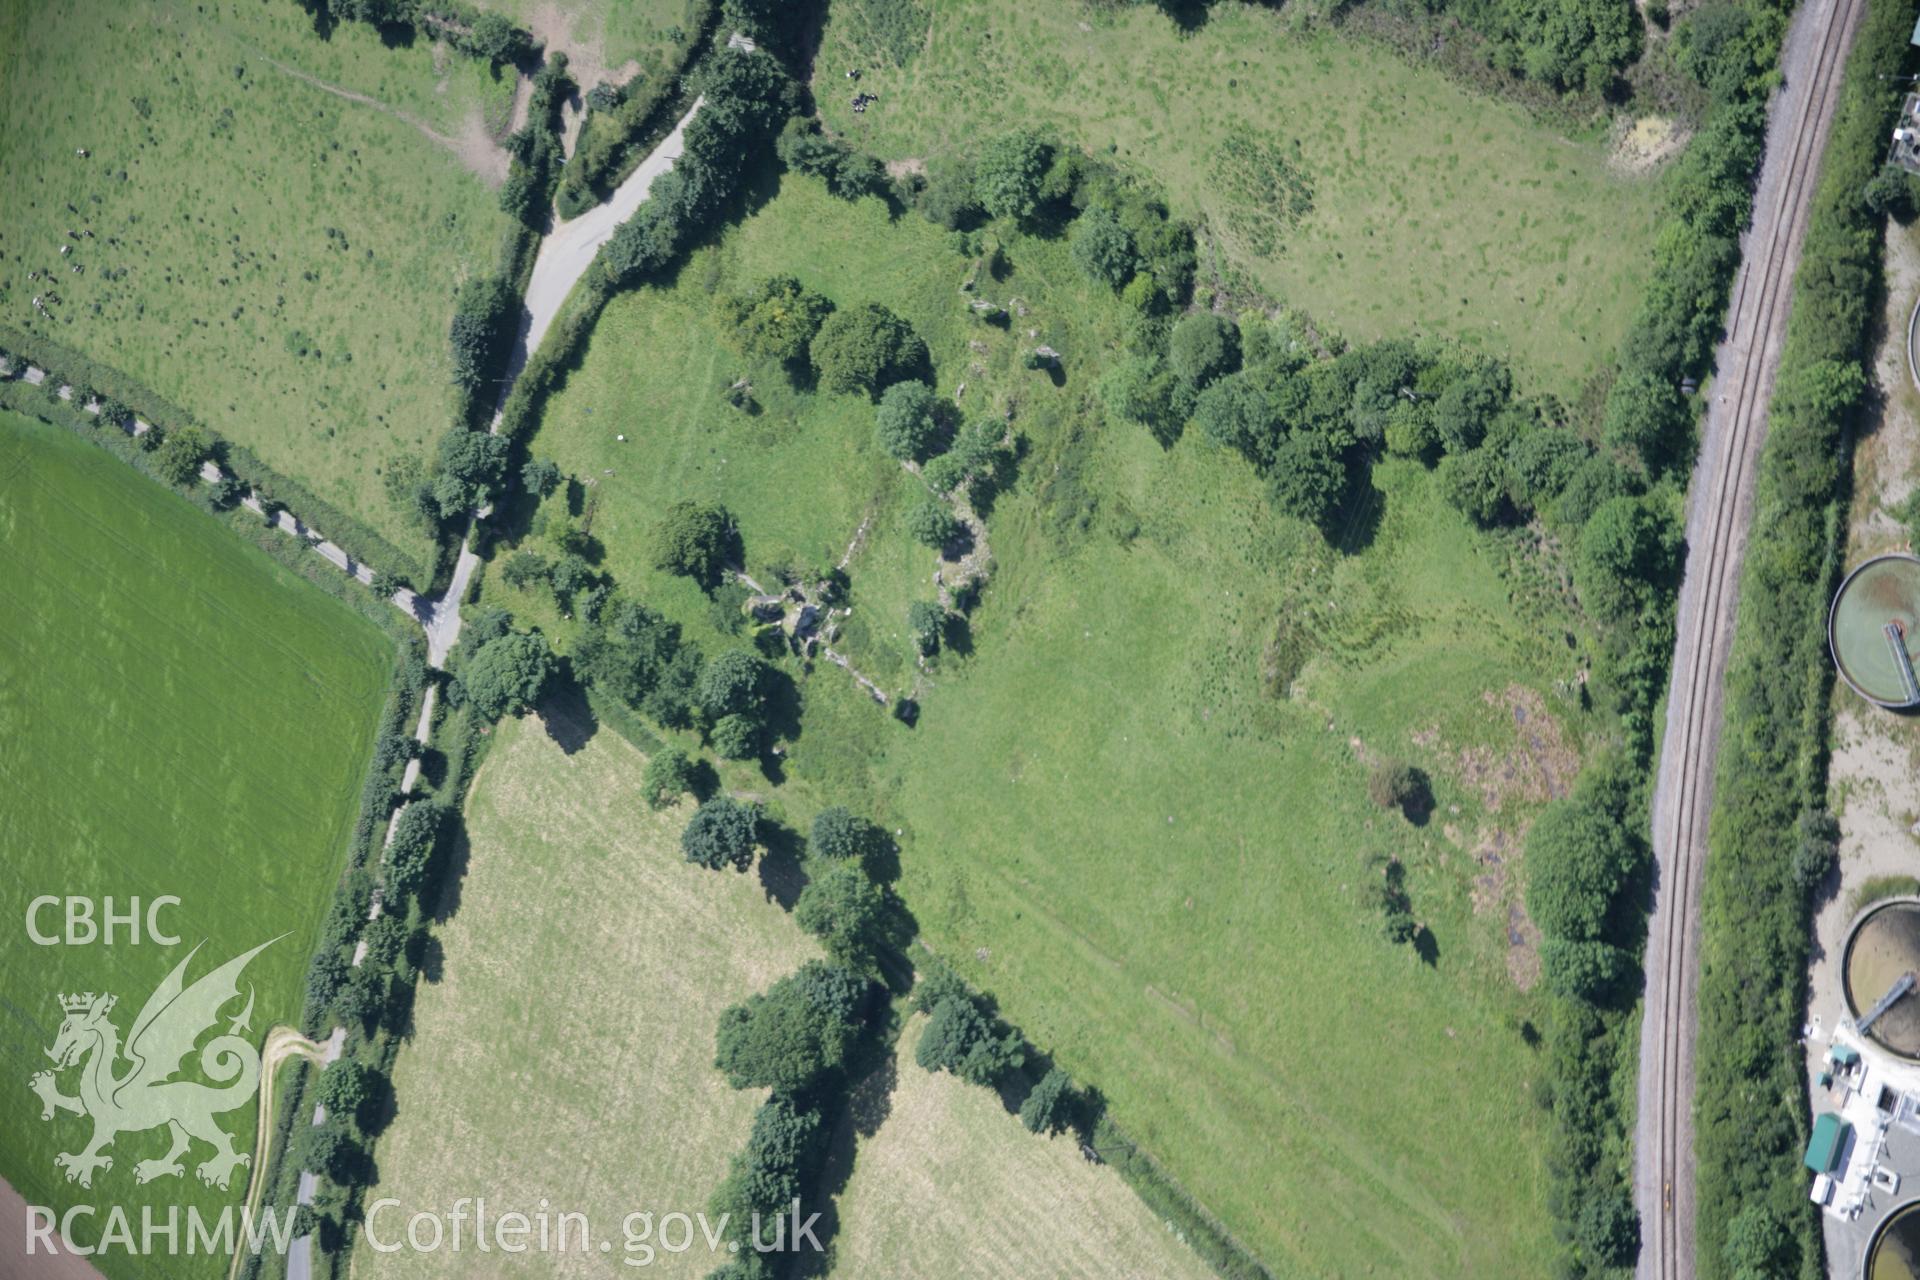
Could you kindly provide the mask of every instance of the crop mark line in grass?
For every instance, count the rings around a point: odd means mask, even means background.
[[[462,155],[460,142],[436,129],[412,114],[366,94],[333,84],[305,71],[277,59],[259,50],[241,45],[248,53],[272,66],[281,73],[335,96],[356,104],[367,106],[398,120],[414,129],[430,141],[453,152],[457,157]]]

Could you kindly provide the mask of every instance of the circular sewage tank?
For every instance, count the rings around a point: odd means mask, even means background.
[[[1853,927],[1846,944],[1843,977],[1845,1001],[1856,1022],[1871,1010],[1905,973],[1920,973],[1920,900],[1903,899],[1886,902],[1870,908]],[[1872,1024],[1868,1036],[1901,1057],[1920,1060],[1920,989],[1898,1000]]]
[[[1914,1201],[1895,1209],[1880,1225],[1868,1245],[1864,1273],[1865,1280],[1920,1280],[1920,1201]]]
[[[1920,559],[1904,554],[1880,556],[1861,564],[1844,580],[1831,606],[1828,628],[1830,650],[1841,677],[1861,696],[1882,707],[1903,708],[1920,704],[1920,696],[1908,679],[1913,668],[1920,667]],[[1895,645],[1906,655],[1907,663],[1901,663]]]

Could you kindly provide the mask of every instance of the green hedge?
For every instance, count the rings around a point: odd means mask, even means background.
[[[1824,803],[1829,669],[1821,624],[1838,568],[1852,417],[1863,399],[1871,329],[1879,297],[1880,224],[1863,202],[1862,190],[1877,172],[1903,87],[1888,80],[1906,67],[1913,6],[1904,0],[1871,0],[1847,68],[1797,276],[1758,482],[1730,667],[1704,887],[1696,1099],[1697,1271],[1710,1280],[1737,1274],[1725,1246],[1736,1217],[1772,1217],[1788,1234],[1771,1274],[1819,1276],[1823,1260],[1817,1212],[1808,1204],[1799,1157],[1808,1132],[1804,1062],[1797,1038],[1804,1002],[1810,907],[1792,872],[1797,818]]]
[[[529,31],[515,26],[500,14],[455,0],[299,0],[303,8],[325,12],[335,19],[360,21],[384,30],[398,28],[423,31],[429,38],[444,40],[450,47],[466,55],[494,63],[518,63],[529,57],[537,47]]]
[[[1138,1197],[1224,1280],[1272,1280],[1273,1272],[1236,1241],[1223,1225],[1187,1194],[1149,1155],[1138,1149],[1106,1115],[1101,1116],[1090,1143],[1103,1161],[1116,1170]]]

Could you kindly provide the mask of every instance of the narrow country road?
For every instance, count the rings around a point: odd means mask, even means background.
[[[1637,1094],[1634,1195],[1642,1226],[1638,1280],[1679,1280],[1695,1272],[1694,1067],[1702,885],[1726,672],[1760,448],[1808,211],[1838,96],[1841,69],[1864,8],[1864,0],[1805,0],[1792,21],[1782,53],[1783,86],[1775,93],[1750,230],[1747,234],[1689,493],[1686,529],[1687,559],[1678,608],[1676,645],[1652,812],[1655,894],[1646,957],[1646,989]]]
[[[498,431],[502,408],[526,362],[538,348],[565,301],[619,225],[629,219],[647,197],[654,181],[683,153],[685,129],[703,103],[697,98],[669,135],[602,204],[572,220],[556,226],[541,242],[525,295],[521,332],[501,386],[491,430]],[[440,666],[458,639],[461,623],[459,604],[480,561],[472,549],[473,531],[470,520],[447,590],[438,599],[426,600],[416,613],[427,633],[430,663]],[[484,509],[474,519],[487,515]]]

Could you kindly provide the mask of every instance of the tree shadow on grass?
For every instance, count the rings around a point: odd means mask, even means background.
[[[785,911],[792,911],[810,879],[804,867],[803,855],[804,843],[798,834],[782,823],[763,819],[760,825],[760,839],[765,851],[758,862],[757,874],[767,899],[776,903]]]
[[[1342,555],[1355,556],[1367,550],[1376,539],[1382,524],[1386,503],[1386,494],[1373,484],[1371,465],[1363,465],[1356,468],[1328,532],[1328,540]]]
[[[804,1252],[792,1256],[789,1274],[796,1277],[819,1277],[832,1273],[836,1259],[834,1243],[840,1225],[837,1202],[852,1177],[860,1140],[875,1136],[892,1113],[892,1097],[897,1088],[899,1071],[893,1037],[870,1027],[845,1068],[844,1078],[853,1082],[838,1091],[838,1106],[829,1105],[824,1116],[831,1129],[813,1177],[802,1184],[812,1192],[803,1191],[802,1216],[819,1213],[813,1234],[824,1244],[820,1253]]]
[[[415,932],[409,940],[407,951],[409,960],[421,979],[431,984],[438,984],[444,975],[445,957],[444,947],[437,934],[422,929]]]
[[[1422,962],[1431,968],[1437,968],[1440,951],[1436,937],[1430,927],[1422,925],[1416,932],[1412,940],[1413,949]]]
[[[464,881],[471,859],[471,848],[463,813],[457,809],[449,809],[443,814],[441,830],[437,841],[435,858],[438,884],[437,892],[429,899],[431,905],[424,914],[436,925],[444,925],[456,915],[462,902]]]
[[[536,711],[547,734],[566,755],[574,755],[586,746],[597,733],[599,725],[582,688],[571,679],[564,681],[556,681],[537,706]]]

